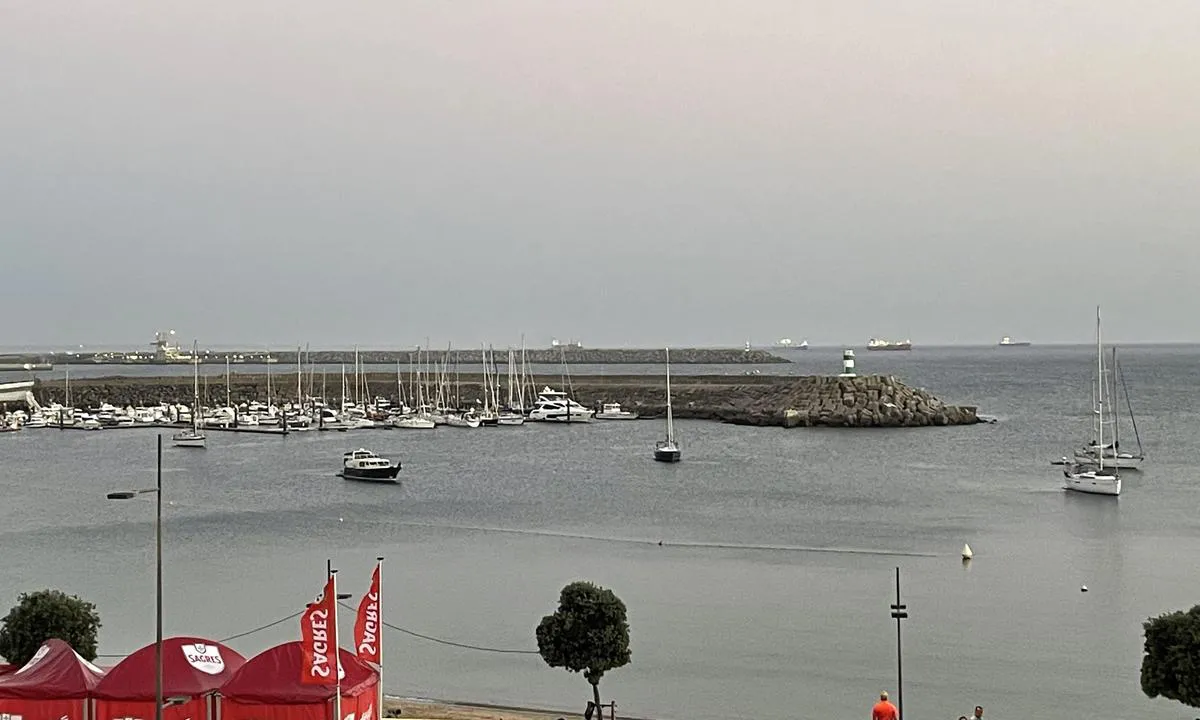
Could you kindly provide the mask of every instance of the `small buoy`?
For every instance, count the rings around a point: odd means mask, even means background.
[[[1086,585],[1082,585],[1080,589],[1081,592],[1088,592],[1088,589]]]
[[[344,518],[340,517],[339,518],[339,522],[344,522]]]
[[[973,558],[973,552],[969,545],[970,544],[964,544],[962,552],[962,560],[969,560]]]

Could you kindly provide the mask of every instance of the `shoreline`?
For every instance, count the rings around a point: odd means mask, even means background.
[[[384,693],[384,717],[397,717],[403,720],[557,720],[565,718],[582,717],[582,713],[560,710],[457,700],[446,700],[395,696]],[[623,720],[651,720],[645,717],[621,714],[619,702],[617,708],[617,717]],[[396,710],[400,710],[399,715],[394,714]],[[604,720],[609,720],[606,714]]]

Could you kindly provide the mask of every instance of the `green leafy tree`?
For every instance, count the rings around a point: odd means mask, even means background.
[[[1141,670],[1141,684],[1144,694],[1151,698],[1160,696],[1193,707],[1200,707],[1200,604],[1187,611],[1177,611],[1147,620],[1144,624],[1144,655]]]
[[[20,594],[17,603],[1,621],[3,626],[0,630],[0,654],[13,664],[24,665],[36,652],[45,640],[55,638],[65,641],[89,662],[95,659],[97,650],[97,636],[101,623],[94,604],[81,599],[77,596],[69,596],[61,591],[48,589],[36,592]]]
[[[595,706],[598,712],[600,707],[599,681],[607,671],[622,667],[631,661],[630,634],[625,604],[610,590],[602,588],[592,583],[579,581],[568,584],[561,590],[558,609],[552,614],[545,616],[537,626],[536,635],[540,655],[550,667],[561,667],[571,672],[582,672],[592,687]]]

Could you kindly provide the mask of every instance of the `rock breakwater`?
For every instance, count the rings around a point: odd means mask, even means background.
[[[672,378],[674,417],[712,420],[752,426],[805,427],[908,427],[966,425],[981,422],[973,406],[948,405],[924,389],[913,388],[891,376],[865,376],[850,378],[823,376],[710,375],[698,376],[679,375]],[[73,405],[94,408],[105,402],[122,407],[180,402],[191,405],[192,386],[189,378],[162,377],[152,378],[111,377],[72,381],[71,388]],[[604,402],[617,402],[647,418],[665,415],[665,387],[660,376],[587,376],[572,378],[570,394],[584,406],[595,407]],[[267,399],[267,375],[232,374],[228,395],[234,404]],[[482,397],[482,377],[463,375],[449,386],[452,402],[465,407]],[[372,394],[399,401],[396,374],[370,374],[365,378]],[[39,402],[63,401],[62,382],[39,382],[33,391]],[[224,380],[211,382],[201,402],[207,405],[225,405],[226,389]],[[274,377],[272,402],[282,403],[296,394],[281,377]],[[407,394],[411,379],[405,373],[400,380]],[[326,399],[332,405],[341,400],[332,392]],[[313,390],[320,395],[320,381]]]

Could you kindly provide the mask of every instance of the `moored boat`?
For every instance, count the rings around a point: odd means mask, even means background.
[[[380,457],[372,451],[362,448],[343,454],[343,467],[340,476],[347,480],[355,480],[369,482],[394,483],[401,468],[400,462],[394,464],[388,459]]]
[[[600,420],[636,420],[639,416],[638,414],[630,411],[623,410],[619,403],[604,403],[600,412],[595,413],[595,419]]]

